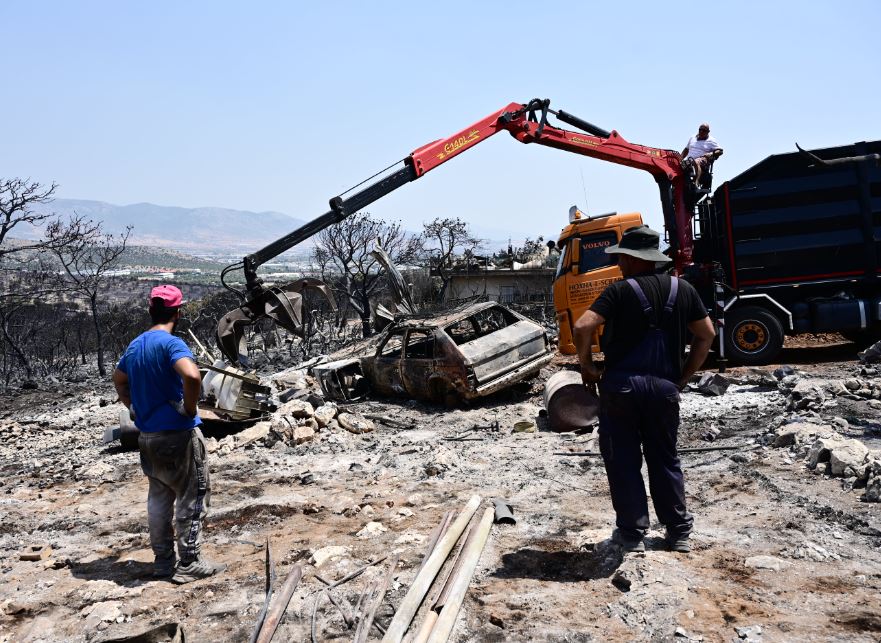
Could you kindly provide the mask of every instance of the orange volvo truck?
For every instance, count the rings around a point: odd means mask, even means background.
[[[618,214],[612,213],[595,216],[588,216],[573,205],[569,212],[569,223],[561,232],[556,246],[560,253],[557,269],[554,277],[553,296],[559,333],[559,350],[565,354],[576,354],[576,349],[572,337],[573,325],[578,318],[596,299],[609,284],[621,279],[622,275],[617,265],[617,255],[605,254],[605,248],[617,244],[625,230],[643,223],[641,215],[637,213]],[[599,350],[599,330],[594,338],[593,347],[595,352]]]

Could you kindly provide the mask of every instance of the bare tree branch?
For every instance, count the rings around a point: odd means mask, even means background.
[[[374,218],[368,213],[358,213],[319,233],[313,255],[322,277],[332,290],[357,311],[362,322],[362,331],[365,338],[373,332],[370,324],[371,302],[380,295],[386,284],[380,266],[371,251],[377,238],[396,264],[411,264],[418,258],[422,247],[421,238],[408,233],[399,222],[387,223]]]
[[[432,256],[430,263],[442,283],[438,299],[442,301],[451,278],[454,257],[457,251],[463,254],[473,253],[481,244],[481,240],[474,236],[471,232],[467,222],[457,217],[453,218],[437,218],[423,224],[423,229],[426,245]]]
[[[103,334],[98,305],[100,293],[106,279],[106,273],[113,268],[124,251],[132,229],[130,226],[118,236],[103,233],[99,224],[78,215],[66,223],[57,222],[47,228],[47,238],[50,243],[50,249],[60,263],[71,285],[71,289],[84,297],[88,303],[95,329],[96,336],[98,369],[101,376],[107,376],[104,352]]]

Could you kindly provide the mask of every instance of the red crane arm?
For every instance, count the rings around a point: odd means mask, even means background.
[[[245,301],[242,305],[225,316],[218,325],[218,346],[233,363],[242,361],[243,328],[268,315],[293,333],[303,334],[300,323],[301,289],[314,284],[296,283],[285,289],[264,287],[256,272],[260,265],[399,188],[499,132],[507,131],[521,143],[535,143],[647,171],[654,177],[660,189],[663,215],[677,272],[692,263],[692,239],[690,217],[685,196],[685,178],[678,153],[629,143],[614,131],[608,132],[561,110],[549,110],[549,100],[535,99],[526,104],[512,103],[448,138],[435,141],[417,149],[404,159],[402,167],[371,182],[376,175],[330,200],[328,212],[221,271],[221,282]],[[246,293],[226,284],[225,275],[239,268],[244,270]],[[546,116],[550,113],[561,121],[584,131],[575,132],[548,125]]]
[[[680,158],[677,152],[629,143],[614,131],[607,132],[563,111],[549,110],[549,100],[535,99],[526,104],[512,103],[451,136],[420,147],[403,160],[403,167],[361,188],[366,181],[343,194],[359,190],[347,196],[340,195],[330,200],[330,211],[244,258],[240,264],[234,264],[227,269],[243,268],[248,292],[261,292],[261,287],[256,271],[261,264],[298,244],[329,226],[340,221],[409,182],[419,177],[501,131],[507,131],[522,143],[535,143],[644,170],[652,174],[660,188],[663,214],[677,271],[692,262],[692,238],[689,212],[685,196],[685,176],[679,164]],[[576,132],[558,128],[547,124],[548,112],[558,119],[585,131]]]
[[[521,143],[534,143],[647,171],[654,177],[660,188],[664,220],[669,233],[677,270],[691,263],[693,241],[690,222],[690,214],[685,195],[685,174],[681,167],[681,157],[679,152],[645,146],[628,142],[614,130],[605,136],[567,130],[548,125],[546,121],[547,101],[535,100],[526,105],[513,103],[449,137],[432,142],[413,151],[408,159],[416,174],[417,178],[499,132],[507,131]],[[598,131],[603,131],[563,112],[552,112],[559,118],[585,125]],[[535,112],[543,108],[544,112],[539,120]]]

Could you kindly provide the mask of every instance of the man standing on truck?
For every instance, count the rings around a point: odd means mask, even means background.
[[[644,482],[641,474],[642,456],[646,458],[651,496],[657,516],[665,526],[668,546],[673,551],[688,552],[693,519],[686,509],[684,481],[676,447],[679,419],[679,391],[704,362],[716,332],[695,289],[686,281],[656,272],[656,265],[669,259],[659,251],[660,234],[644,225],[626,230],[618,245],[607,247],[604,252],[618,255],[618,264],[625,279],[610,284],[575,323],[574,338],[585,383],[600,383],[599,442],[616,514],[616,526],[611,539],[626,551],[644,551],[644,537],[650,525]],[[600,346],[605,356],[605,370],[602,375],[592,360],[592,342],[596,330],[604,325]],[[687,330],[692,334],[690,353],[686,361]]]
[[[193,355],[184,342],[172,334],[180,318],[182,294],[176,286],[162,285],[152,289],[148,306],[152,326],[131,342],[113,374],[113,381],[121,402],[127,407],[138,429],[141,464],[149,484],[147,505],[150,540],[154,555],[154,577],[167,577],[179,584],[207,577],[224,570],[226,565],[214,565],[200,556],[202,524],[209,504],[210,487],[204,439],[198,427],[201,421],[196,410],[201,391],[201,376]],[[174,519],[177,527],[177,551],[180,561],[176,567]]]
[[[713,161],[723,154],[723,151],[717,142],[710,134],[710,125],[706,122],[699,125],[698,132],[696,136],[691,137],[682,152],[683,164],[690,163],[694,163],[695,169],[695,184],[701,186],[701,176],[704,170],[706,170]]]

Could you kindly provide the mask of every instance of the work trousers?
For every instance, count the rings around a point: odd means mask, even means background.
[[[607,474],[617,525],[623,536],[630,539],[641,539],[650,526],[646,493],[641,471],[643,454],[648,468],[649,487],[656,514],[672,538],[686,536],[691,532],[693,519],[686,509],[683,475],[676,448],[679,419],[679,397],[677,387],[668,380],[652,376],[630,376],[627,384],[617,392],[603,392],[600,397],[599,432],[599,443]]]
[[[173,561],[175,554],[175,537],[173,522],[176,526],[178,557],[183,565],[199,558],[202,526],[209,505],[210,491],[209,474],[207,466],[205,441],[199,428],[189,430],[150,432],[141,432],[139,439],[141,466],[149,482],[147,506],[150,541],[156,559]]]

